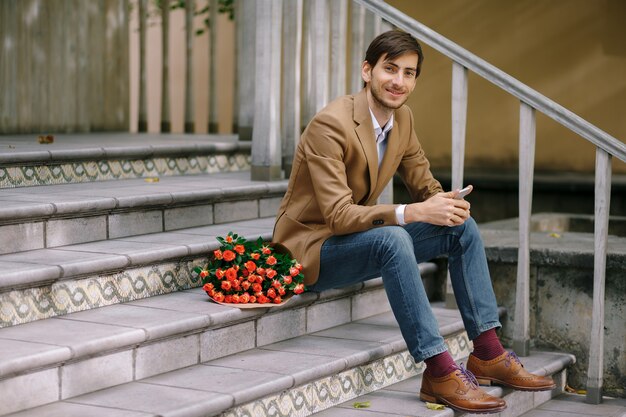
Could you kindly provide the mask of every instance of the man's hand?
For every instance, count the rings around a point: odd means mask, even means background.
[[[470,203],[462,199],[454,199],[458,193],[458,190],[436,194],[424,202],[408,204],[405,209],[404,217],[405,223],[422,222],[443,226],[455,226],[463,224],[470,217]]]

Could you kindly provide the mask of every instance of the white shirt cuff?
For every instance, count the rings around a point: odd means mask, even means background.
[[[403,204],[396,207],[395,211],[398,224],[402,226],[406,225],[405,221],[404,220],[404,212],[407,204]]]

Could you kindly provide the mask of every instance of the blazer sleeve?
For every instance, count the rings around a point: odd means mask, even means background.
[[[340,235],[358,232],[381,226],[396,225],[395,206],[390,204],[369,206],[361,205],[355,202],[355,195],[361,197],[368,194],[370,190],[369,178],[367,172],[356,172],[354,166],[348,166],[353,158],[364,158],[361,149],[355,149],[359,143],[353,128],[349,128],[337,117],[328,113],[317,114],[308,127],[302,139],[302,144],[307,165],[311,173],[311,179],[316,201],[327,226],[333,235]]]
[[[421,202],[426,200],[436,194],[443,191],[440,183],[435,179],[430,170],[430,164],[421,145],[418,140],[414,128],[414,121],[412,113],[408,108],[402,107],[406,114],[405,117],[410,121],[409,132],[409,141],[398,168],[398,172],[408,190],[413,202]]]

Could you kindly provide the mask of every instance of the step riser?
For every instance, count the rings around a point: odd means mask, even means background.
[[[261,415],[269,415],[279,417],[302,417],[311,415],[363,395],[402,381],[422,373],[425,367],[423,362],[416,364],[408,352],[404,350],[384,357],[371,362],[304,385],[233,408],[221,414],[220,417],[231,417]],[[445,338],[449,351],[455,360],[465,359],[471,353],[471,345],[466,332],[462,332],[453,336]]]
[[[12,369],[0,369],[6,378],[0,381],[0,393],[13,400],[11,402],[0,401],[0,415],[30,408],[170,371],[262,346],[369,317],[389,310],[388,303],[371,303],[372,299],[386,299],[382,282],[378,281],[356,293],[346,292],[343,296],[327,294],[330,299],[313,303],[317,295],[309,293],[292,303],[304,303],[301,307],[287,305],[279,310],[221,328],[217,325],[178,334],[173,338],[168,338],[136,344],[125,349],[115,349],[95,357],[86,356],[82,358],[59,358],[57,365],[25,374],[8,375],[21,366],[33,366],[33,364],[18,364]]]
[[[43,162],[39,165],[30,164],[26,165],[0,166],[0,188],[10,188],[57,184],[64,184],[111,180],[182,175],[188,175],[249,170],[251,165],[251,157],[249,151],[245,152],[236,151],[231,153],[222,154],[173,157],[151,157],[139,159],[111,159],[91,161],[53,162]]]
[[[0,328],[26,323],[67,314],[115,304],[123,303],[200,286],[200,279],[192,272],[195,267],[206,265],[208,257],[197,258],[136,268],[130,268],[123,271],[109,274],[100,274],[84,278],[54,282],[48,285],[0,293]]]
[[[186,206],[141,208],[135,211],[123,210],[112,210],[99,215],[92,213],[82,213],[69,218],[51,218],[41,221],[28,222],[0,226],[0,254],[5,254],[37,249],[47,248],[153,233],[172,231],[187,228],[274,216],[282,200],[282,192],[266,192],[265,196],[251,199],[249,194],[240,196],[238,200],[227,201],[223,198],[213,202],[192,201]]]

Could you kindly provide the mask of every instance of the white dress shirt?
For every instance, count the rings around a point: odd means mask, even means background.
[[[373,113],[371,109],[369,109],[372,120],[377,145],[378,157],[378,164],[379,168],[382,161],[386,150],[387,144],[387,137],[389,132],[393,127],[393,120],[394,122],[393,113],[389,120],[384,127],[381,127]],[[405,225],[404,217],[404,213],[406,204],[397,206],[395,211],[397,220],[399,225]]]

